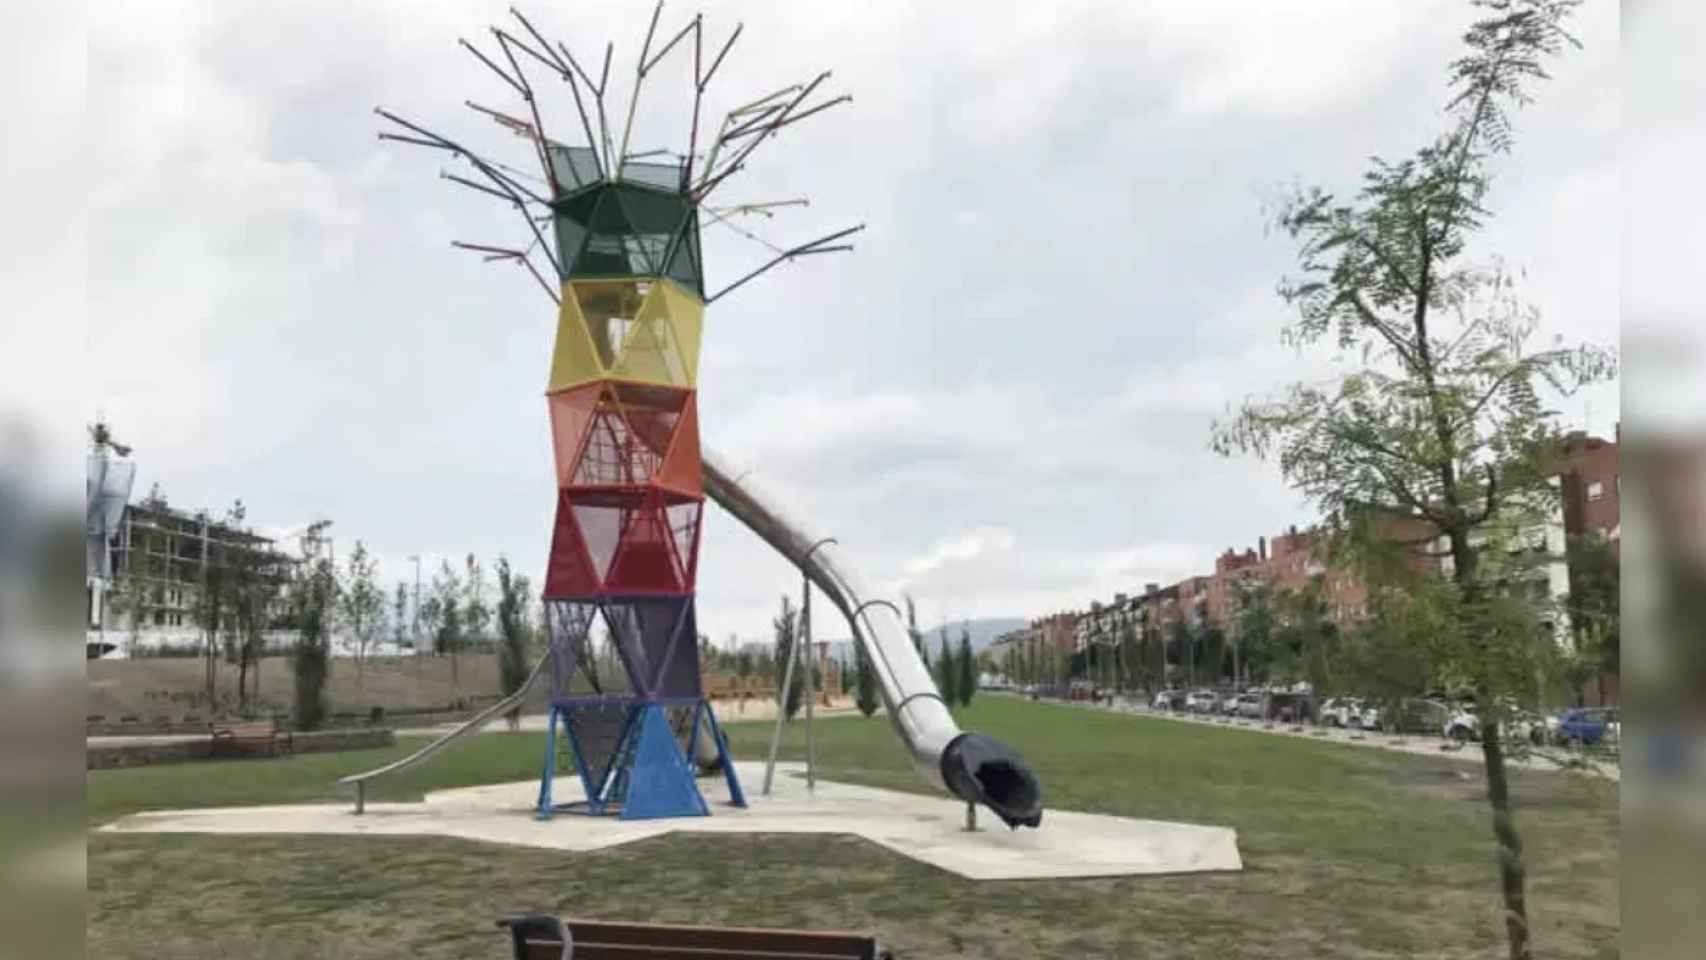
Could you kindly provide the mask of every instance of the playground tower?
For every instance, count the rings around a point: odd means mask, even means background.
[[[838,241],[863,228],[855,226],[788,249],[764,243],[775,256],[708,296],[701,247],[701,214],[718,223],[807,203],[802,198],[715,208],[705,201],[783,128],[850,98],[841,96],[806,105],[828,72],[733,108],[701,148],[701,110],[706,89],[741,32],[739,25],[711,57],[699,16],[654,49],[662,2],[648,26],[618,143],[606,104],[613,47],[606,45],[601,70],[589,74],[563,43],[550,44],[521,13],[511,9],[520,31],[492,27],[495,55],[460,41],[524,105],[525,116],[469,102],[467,106],[527,141],[541,174],[533,177],[381,108],[377,112],[399,128],[380,137],[441,150],[473,168],[442,177],[510,204],[521,214],[533,242],[524,248],[455,242],[487,259],[523,265],[556,304],[557,323],[545,394],[554,453],[553,524],[543,590],[550,728],[537,805],[541,819],[563,810],[636,818],[708,814],[694,776],[696,766],[721,770],[734,803],[745,802],[701,681],[695,595],[705,494],[696,399],[699,354],[706,305],[779,264],[801,256],[851,249]],[[628,150],[640,94],[648,74],[677,49],[692,54],[692,118],[685,152]],[[585,145],[568,145],[549,136],[523,62],[547,69],[569,87]],[[571,768],[579,779],[583,799],[557,803],[554,780]],[[549,275],[534,263],[535,255],[549,262]]]

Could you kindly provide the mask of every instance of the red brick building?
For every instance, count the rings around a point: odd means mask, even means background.
[[[1619,427],[1617,440],[1607,440],[1579,431],[1568,434],[1565,439],[1562,465],[1559,470],[1566,533],[1571,537],[1593,534],[1615,541],[1620,539],[1620,518]]]

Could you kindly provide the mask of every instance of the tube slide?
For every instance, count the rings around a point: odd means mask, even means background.
[[[887,714],[925,781],[969,803],[985,805],[1010,827],[1039,825],[1042,814],[1040,786],[1033,772],[1012,748],[988,736],[961,731],[940,696],[932,676],[915,649],[898,608],[869,594],[841,560],[835,544],[813,540],[760,495],[751,482],[728,473],[717,456],[702,450],[705,493],[801,570],[841,611],[875,671]]]

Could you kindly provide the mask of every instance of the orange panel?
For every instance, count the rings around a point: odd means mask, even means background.
[[[559,487],[568,485],[604,388],[602,384],[593,383],[547,395],[552,430],[557,482]]]
[[[696,395],[689,395],[677,424],[669,450],[654,480],[656,484],[669,490],[695,497],[701,497],[703,490],[701,456],[696,408]]]

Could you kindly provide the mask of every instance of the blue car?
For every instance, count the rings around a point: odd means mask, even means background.
[[[1585,745],[1595,745],[1604,740],[1617,721],[1616,710],[1609,708],[1573,708],[1560,713],[1551,724],[1553,737],[1558,742],[1565,744],[1579,743]]]

